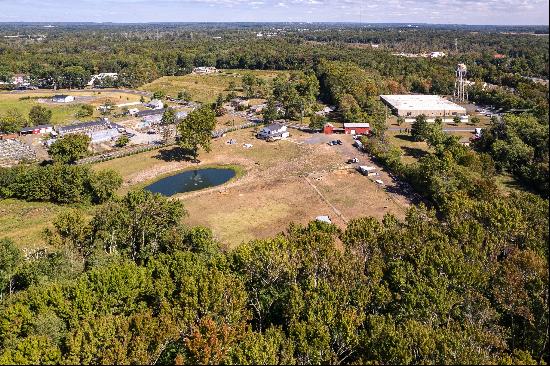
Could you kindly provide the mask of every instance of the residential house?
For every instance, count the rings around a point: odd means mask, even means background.
[[[258,138],[263,139],[270,141],[282,139],[289,137],[290,133],[287,131],[287,127],[281,124],[277,123],[273,123],[263,128],[257,135]]]

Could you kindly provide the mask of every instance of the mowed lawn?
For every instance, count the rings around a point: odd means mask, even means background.
[[[227,69],[215,74],[204,75],[190,74],[183,76],[170,76],[162,77],[139,88],[142,90],[153,92],[162,91],[175,98],[182,90],[188,91],[191,95],[191,100],[203,103],[209,103],[214,102],[219,93],[225,94],[229,93],[229,84],[233,81],[236,85],[238,95],[242,87],[242,77],[246,74],[250,73],[269,82],[282,73],[289,73],[285,71]]]
[[[9,109],[16,109],[27,119],[30,111],[33,106],[38,105],[42,106],[52,111],[52,124],[57,125],[61,125],[70,123],[76,120],[75,114],[78,112],[83,104],[90,104],[95,108],[109,100],[115,104],[121,104],[125,103],[136,102],[140,100],[140,96],[121,92],[109,92],[75,91],[59,90],[55,92],[32,91],[21,93],[0,93],[0,116],[4,115]],[[40,103],[38,99],[49,98],[56,94],[64,94],[73,95],[78,98],[74,103],[63,104],[45,103]],[[99,111],[95,110],[94,115],[88,119],[100,117]],[[85,97],[85,101],[79,102],[78,97]]]

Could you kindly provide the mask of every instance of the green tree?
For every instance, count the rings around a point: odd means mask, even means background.
[[[219,93],[217,97],[215,104],[214,102],[214,107],[217,108],[218,108],[222,107],[225,100],[222,93]]]
[[[269,98],[267,102],[266,107],[263,111],[263,117],[264,123],[268,124],[279,118],[279,114],[276,107],[275,101],[271,98]]]
[[[4,115],[0,116],[0,131],[8,133],[12,133],[19,132],[27,123],[23,115],[16,109],[12,108],[7,111]]]
[[[94,110],[93,106],[86,104],[84,105],[82,105],[75,115],[78,118],[83,118],[92,116],[94,112]]]
[[[105,202],[115,197],[116,192],[122,184],[122,177],[116,171],[110,170],[101,170],[91,176],[90,180],[90,184],[92,196],[93,203],[100,204]]]
[[[164,91],[158,90],[153,93],[152,99],[160,99],[158,100],[164,99],[165,95],[166,95]]]
[[[458,116],[454,116],[453,119],[453,123],[458,125],[459,124],[461,123],[461,118]]]
[[[127,135],[122,135],[117,139],[116,144],[117,147],[125,147],[130,141],[130,140]]]
[[[161,120],[161,124],[165,126],[175,124],[177,121],[176,115],[176,111],[172,108],[167,108],[164,112]]]
[[[114,106],[114,103],[109,99],[107,99],[100,107],[100,111],[101,115],[106,116],[111,114]]]
[[[397,119],[397,123],[400,127],[401,126],[405,123],[405,118],[401,116],[400,115]]]
[[[184,89],[178,93],[178,99],[180,99],[184,101],[189,101],[191,100],[191,96],[190,92]]]
[[[70,89],[75,88],[83,88],[88,82],[91,76],[89,72],[80,66],[68,66],[62,70],[61,86],[66,87]]]
[[[181,202],[170,200],[163,196],[142,190],[128,193],[125,197],[119,200],[110,202],[99,210],[92,220],[91,224],[92,230],[92,240],[96,243],[95,245],[109,253],[115,250],[123,251],[133,260],[141,263],[151,256],[162,250],[161,245],[165,235],[178,224],[186,213]]]
[[[411,135],[415,141],[424,141],[426,138],[429,128],[429,127],[426,116],[424,115],[419,115],[412,124],[411,129]]]
[[[3,301],[5,291],[10,294],[13,292],[13,277],[19,267],[23,261],[23,256],[21,252],[10,239],[0,239],[0,301]]]
[[[184,149],[190,152],[194,160],[197,160],[199,146],[208,152],[211,150],[211,146],[212,132],[216,123],[215,114],[209,106],[204,106],[193,111],[182,121],[178,124],[177,128],[180,136],[179,145]]]
[[[479,125],[481,121],[479,117],[477,116],[472,116],[470,119],[470,124],[476,126],[478,126]]]
[[[244,93],[247,98],[251,98],[255,96],[255,88],[258,84],[258,80],[256,76],[250,73],[246,73],[242,78],[242,85]]]
[[[315,114],[310,117],[310,122],[309,127],[316,130],[323,129],[324,126],[327,122],[327,118],[324,116]]]
[[[89,136],[78,134],[71,134],[60,138],[51,145],[48,151],[54,161],[64,163],[72,163],[84,157],[88,154],[88,148],[91,140]]]
[[[33,126],[38,125],[46,125],[50,123],[52,115],[52,111],[42,106],[33,106],[30,111],[29,114],[29,124]]]

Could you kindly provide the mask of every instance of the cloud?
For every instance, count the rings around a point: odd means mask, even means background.
[[[251,0],[68,0],[0,0],[0,21],[108,21],[113,22],[198,21],[294,21],[371,22],[375,23],[390,22],[414,22],[480,24],[548,24],[548,0]]]

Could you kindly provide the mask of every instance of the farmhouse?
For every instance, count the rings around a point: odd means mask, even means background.
[[[353,134],[351,135],[359,134],[363,134],[368,135],[370,132],[370,124],[368,123],[344,123],[344,133],[347,134]]]
[[[20,134],[41,134],[50,133],[54,130],[52,125],[36,125],[38,126],[26,127],[22,129],[21,128]]]
[[[381,95],[380,98],[386,105],[390,107],[393,113],[398,116],[413,119],[422,114],[432,120],[436,117],[450,117],[451,121],[454,116],[466,116],[466,109],[452,102],[437,95]]]
[[[270,141],[287,138],[291,134],[287,131],[287,127],[281,124],[273,123],[263,128],[257,135],[258,138],[263,139]]]
[[[76,101],[74,96],[66,95],[55,95],[52,99],[53,102],[58,103],[68,103]]]

